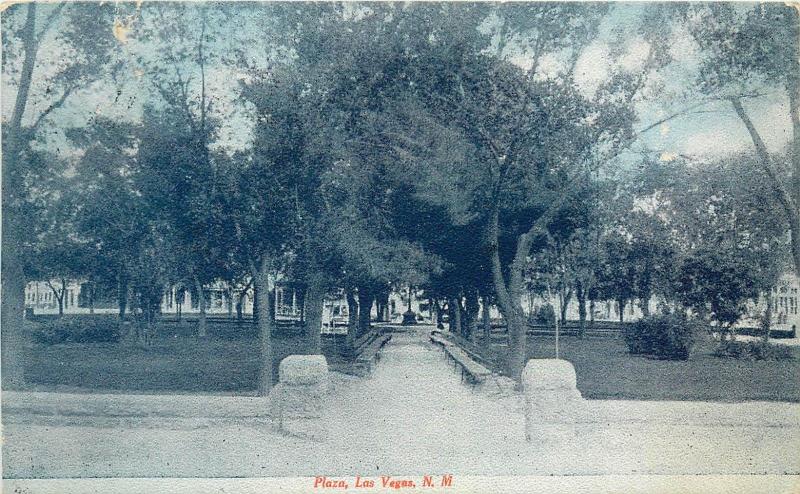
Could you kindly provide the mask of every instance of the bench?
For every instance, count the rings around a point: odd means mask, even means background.
[[[355,369],[357,374],[362,376],[371,373],[374,363],[378,360],[379,356],[378,355],[383,346],[391,339],[391,335],[380,335],[373,340],[372,342],[365,346],[356,359]]]
[[[445,353],[452,359],[457,367],[460,365],[462,381],[466,379],[469,382],[475,384],[482,383],[488,377],[492,375],[491,370],[472,359],[467,353],[455,345],[447,344],[444,348]]]
[[[440,346],[443,348],[446,346],[451,345],[449,341],[435,333],[431,333],[430,338],[431,342]]]

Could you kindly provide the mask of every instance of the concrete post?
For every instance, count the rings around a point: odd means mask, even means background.
[[[279,383],[275,385],[269,395],[271,414],[279,430],[287,434],[321,440],[327,438],[327,427],[323,418],[323,408],[324,398],[329,389],[328,365],[324,355],[291,355],[282,360],[279,366]]]
[[[526,440],[540,442],[558,442],[574,439],[575,424],[584,413],[586,404],[576,386],[576,376],[574,368],[569,361],[558,359],[530,359],[524,369],[522,375],[522,381],[525,399]]]

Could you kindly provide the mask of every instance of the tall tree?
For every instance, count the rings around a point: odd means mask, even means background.
[[[232,232],[226,231],[216,212],[220,199],[217,185],[219,168],[211,148],[217,139],[220,115],[213,106],[209,73],[220,66],[220,30],[226,23],[227,10],[205,5],[172,4],[168,5],[149,5],[144,9],[142,27],[135,32],[135,39],[145,48],[137,59],[159,99],[144,110],[144,131],[150,133],[143,141],[143,163],[161,176],[162,207],[175,227],[184,257],[184,282],[192,287],[199,304],[198,336],[207,336],[205,287],[217,278],[231,279],[226,267],[225,238],[230,238]]]
[[[795,271],[800,273],[800,57],[800,18],[796,6],[777,3],[750,5],[745,10],[730,4],[721,4],[698,6],[691,9],[686,22],[701,50],[702,62],[698,79],[698,87],[711,98],[727,100],[750,136],[760,166],[770,185],[770,193],[777,201],[789,224],[792,254]],[[763,129],[759,130],[753,122],[752,108],[747,109],[746,100],[772,94],[778,90],[788,101],[788,115],[792,129],[789,138],[789,163],[769,151],[763,137]]]
[[[64,3],[44,6],[33,3],[11,6],[1,18],[4,37],[2,56],[3,81],[14,93],[11,114],[3,114],[3,174],[2,199],[3,203],[2,276],[2,371],[4,388],[18,388],[24,385],[22,320],[26,277],[23,268],[23,249],[26,233],[23,221],[31,167],[30,155],[33,143],[41,137],[42,130],[50,124],[52,116],[70,99],[107,70],[111,59],[109,54],[117,44],[107,26],[112,25],[113,7],[84,4],[68,5]],[[52,55],[49,49],[56,46],[70,53],[61,57]]]

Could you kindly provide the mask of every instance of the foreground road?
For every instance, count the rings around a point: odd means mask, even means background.
[[[780,474],[800,472],[800,426],[739,426],[730,424],[715,426],[653,425],[636,421],[624,426],[581,425],[575,441],[552,444],[526,443],[523,438],[524,419],[519,397],[496,386],[477,390],[460,383],[460,377],[445,361],[441,352],[426,341],[426,329],[420,328],[411,332],[395,334],[370,378],[338,378],[326,410],[331,435],[325,443],[277,435],[267,421],[254,418],[235,423],[222,419],[106,419],[92,418],[4,419],[3,477],[204,477],[271,476],[486,475],[696,474]],[[798,405],[766,404],[793,412]],[[625,413],[625,402],[608,404]]]

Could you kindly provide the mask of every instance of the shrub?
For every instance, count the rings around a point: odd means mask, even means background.
[[[541,306],[537,309],[534,315],[534,321],[539,324],[551,326],[555,325],[556,316],[555,311],[552,305],[548,303]]]
[[[688,359],[694,340],[696,324],[680,314],[667,314],[646,317],[626,327],[624,334],[625,341],[631,354],[649,355],[661,358],[676,360],[684,360]]]
[[[791,348],[784,345],[777,345],[762,341],[723,341],[718,345],[713,354],[718,357],[733,358],[747,360],[792,360],[793,356]]]
[[[48,345],[63,343],[84,343],[115,342],[119,340],[121,336],[120,324],[115,316],[68,316],[43,323],[33,333],[33,339],[40,343]]]

